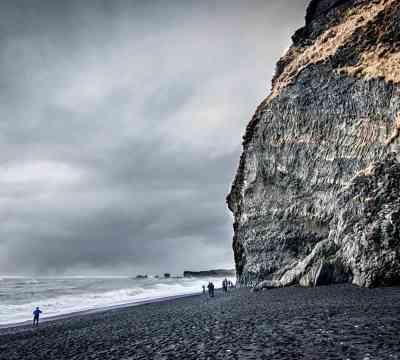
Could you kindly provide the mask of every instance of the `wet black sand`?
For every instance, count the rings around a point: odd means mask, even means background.
[[[400,359],[400,288],[363,289],[347,286],[331,286],[314,289],[292,288],[272,290],[256,293],[245,290],[235,290],[226,296],[217,291],[216,298],[206,301],[202,295],[87,315],[43,323],[37,330],[26,326],[0,330],[0,359],[209,359]]]

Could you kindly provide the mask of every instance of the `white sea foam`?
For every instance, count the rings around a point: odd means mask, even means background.
[[[64,279],[65,284],[59,279],[46,279],[46,281],[37,279],[26,279],[23,285],[24,292],[21,296],[21,283],[14,282],[9,285],[9,290],[0,292],[0,324],[8,324],[21,322],[32,319],[32,312],[36,306],[40,306],[44,318],[52,316],[68,314],[73,312],[90,310],[113,306],[145,301],[180,295],[199,293],[209,279],[159,279],[137,280],[125,278],[119,280],[120,284],[115,284],[115,278],[86,278]],[[219,288],[222,279],[211,279]],[[109,289],[112,286],[121,288]],[[2,300],[5,296],[8,300]]]

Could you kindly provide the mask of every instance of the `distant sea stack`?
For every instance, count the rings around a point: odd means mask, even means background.
[[[233,269],[216,269],[216,270],[196,271],[184,271],[183,276],[186,277],[231,277],[235,276],[235,270]]]
[[[270,94],[260,105],[247,127],[243,140],[243,151],[231,191],[227,198],[228,205],[234,216],[234,231],[233,246],[237,276],[241,284],[261,288],[295,285],[310,286],[348,282],[361,286],[370,287],[400,284],[400,165],[399,161],[400,109],[400,0],[312,0],[308,6],[305,25],[292,36],[293,44],[278,62]]]

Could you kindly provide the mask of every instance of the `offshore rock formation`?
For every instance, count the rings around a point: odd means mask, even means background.
[[[185,271],[184,270],[183,277],[231,277],[235,276],[235,270],[233,269],[217,269],[215,270],[195,271]]]
[[[348,282],[367,287],[400,283],[400,165],[397,153],[400,130],[400,0],[312,0],[307,10],[305,27],[294,33],[292,46],[278,62],[271,93],[260,105],[246,130],[239,167],[227,203],[235,218],[233,246],[238,280],[244,285],[255,285],[259,288],[293,285],[314,286],[331,283]]]

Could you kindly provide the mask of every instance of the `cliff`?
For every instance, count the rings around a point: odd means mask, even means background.
[[[312,0],[308,6],[305,26],[294,34],[292,46],[278,62],[270,94],[260,105],[247,127],[243,140],[243,151],[231,191],[227,198],[228,205],[234,216],[234,231],[233,246],[237,276],[241,284],[268,287],[294,285],[313,286],[332,283],[349,282],[366,287],[396,284],[400,283],[400,177],[400,165],[397,151],[400,128],[400,0]]]

